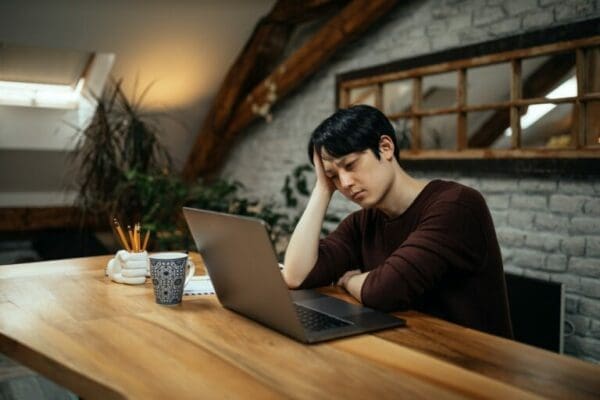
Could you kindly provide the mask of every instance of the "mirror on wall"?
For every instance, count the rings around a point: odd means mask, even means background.
[[[566,41],[547,42],[537,45],[515,47],[490,44],[489,51],[482,45],[472,46],[463,52],[451,51],[416,58],[412,67],[409,60],[397,61],[398,69],[394,69],[395,63],[349,72],[346,80],[343,73],[338,79],[339,107],[345,107],[354,104],[367,104],[380,108],[399,130],[399,136],[405,138],[406,157],[416,159],[441,157],[445,159],[458,158],[600,158],[600,89],[600,36],[584,37]],[[499,52],[493,52],[498,48],[511,49]],[[465,58],[456,58],[461,53]]]

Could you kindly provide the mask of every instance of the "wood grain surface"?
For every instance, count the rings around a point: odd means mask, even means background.
[[[214,296],[186,296],[180,305],[168,307],[155,304],[150,282],[139,286],[117,285],[103,275],[109,257],[92,257],[0,267],[0,351],[85,398],[115,399],[128,398],[311,398],[413,398],[420,399],[497,398],[600,398],[600,367],[464,328],[415,312],[399,313],[408,320],[408,327],[333,341],[316,345],[304,345],[222,307]],[[336,288],[324,288],[325,293],[348,299],[347,295]],[[202,273],[201,260],[195,255],[198,273]]]

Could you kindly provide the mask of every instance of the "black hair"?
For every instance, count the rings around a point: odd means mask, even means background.
[[[385,115],[376,108],[366,105],[357,105],[344,109],[340,109],[326,119],[313,131],[308,144],[308,153],[310,162],[313,163],[313,155],[315,147],[320,154],[321,148],[325,148],[328,153],[337,158],[341,157],[354,152],[359,152],[370,149],[378,159],[380,159],[379,146],[381,136],[386,135],[390,137],[394,146],[394,156],[399,163],[399,149],[394,128]]]

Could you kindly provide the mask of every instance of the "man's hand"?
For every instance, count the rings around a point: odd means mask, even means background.
[[[330,178],[325,175],[323,163],[320,155],[316,148],[314,148],[313,155],[313,164],[314,164],[317,181],[316,182],[316,187],[322,188],[327,194],[332,195],[336,189],[334,182]]]
[[[148,255],[145,251],[142,253],[131,253],[124,250],[121,250],[117,252],[116,256],[109,261],[106,271],[107,275],[114,281],[118,283],[124,283],[133,285],[145,283],[148,266]]]
[[[351,270],[346,272],[343,276],[339,278],[337,284],[345,289],[355,298],[362,303],[361,294],[362,286],[369,272],[363,273],[358,269],[356,270]]]
[[[337,284],[339,286],[346,288],[347,283],[350,278],[356,275],[362,274],[360,270],[356,269],[357,270],[351,270],[344,273],[344,275],[338,279]]]
[[[314,266],[317,261],[318,255],[319,240],[324,218],[335,187],[332,181],[325,175],[321,157],[315,150],[313,157],[317,177],[317,181],[302,216],[297,224],[291,237],[286,251],[284,264],[283,277],[289,288],[298,288],[306,278]]]

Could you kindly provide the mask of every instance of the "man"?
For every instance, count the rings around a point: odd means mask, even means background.
[[[316,172],[316,183],[306,208],[290,240],[285,257],[284,279],[290,288],[309,288],[327,285],[336,282],[366,306],[386,311],[414,309],[466,326],[507,337],[512,337],[501,254],[490,214],[483,198],[477,191],[457,183],[439,180],[427,181],[413,179],[399,165],[399,152],[393,127],[380,111],[372,107],[361,105],[337,111],[318,126],[311,136],[308,151]],[[321,240],[319,236],[328,205],[335,190],[339,190],[346,198],[360,205],[362,209],[347,216],[333,233]]]

